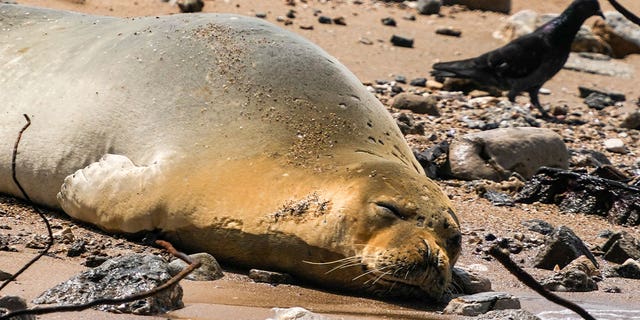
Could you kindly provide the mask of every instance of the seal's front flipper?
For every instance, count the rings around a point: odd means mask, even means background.
[[[97,225],[109,231],[128,232],[133,232],[156,229],[166,215],[162,210],[164,206],[160,203],[161,195],[159,186],[161,174],[160,166],[156,164],[145,166],[136,166],[127,156],[107,154],[98,161],[66,177],[60,191],[57,195],[57,200],[64,211],[72,217]]]

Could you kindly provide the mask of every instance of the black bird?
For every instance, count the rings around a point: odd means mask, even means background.
[[[553,77],[563,66],[568,58],[574,37],[586,19],[594,15],[598,15],[604,19],[601,9],[597,0],[574,0],[560,15],[541,26],[531,33],[518,38],[502,47],[470,59],[449,62],[437,63],[433,65],[431,75],[439,79],[450,77],[471,79],[479,83],[497,87],[504,90],[509,90],[508,97],[511,102],[515,102],[515,97],[521,92],[525,91],[529,93],[531,103],[546,117],[548,116],[540,104],[537,93],[544,83]]]

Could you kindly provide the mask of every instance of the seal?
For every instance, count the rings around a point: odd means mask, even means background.
[[[342,64],[315,45],[297,35],[258,19],[226,14],[198,14],[119,19],[5,4],[0,6],[0,149],[0,192],[21,196],[10,177],[13,142],[23,123],[22,113],[31,115],[32,125],[22,137],[16,169],[17,176],[34,202],[63,210],[66,214],[111,232],[130,233],[155,229],[186,250],[206,250],[227,264],[286,272],[321,286],[387,296],[410,296],[437,300],[451,280],[451,269],[460,252],[460,226],[448,198],[424,173],[388,112]]]

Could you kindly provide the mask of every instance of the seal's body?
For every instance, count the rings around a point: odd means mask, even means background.
[[[31,198],[42,205],[60,208],[73,217],[117,233],[159,229],[184,248],[207,251],[226,262],[283,271],[326,286],[391,295],[440,296],[450,279],[450,270],[460,251],[460,228],[446,196],[426,177],[389,114],[343,65],[316,46],[294,34],[257,19],[231,15],[196,14],[124,19],[93,16],[13,5],[0,6],[0,192],[21,196],[11,180],[11,156],[14,140],[24,121],[21,114],[29,114],[33,123],[21,140],[16,173]]]

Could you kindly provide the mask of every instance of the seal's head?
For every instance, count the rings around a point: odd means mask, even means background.
[[[326,269],[327,281],[343,280],[338,286],[366,292],[385,297],[400,296],[439,299],[451,281],[451,270],[461,252],[461,236],[459,223],[449,200],[434,182],[406,166],[390,161],[378,161],[361,165],[351,170],[347,185],[332,197],[333,201],[332,215],[337,216],[334,234],[339,234],[340,241],[333,245],[334,249],[341,252],[341,258],[319,264]]]

